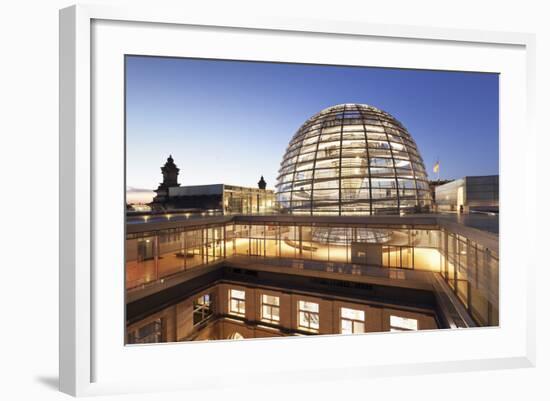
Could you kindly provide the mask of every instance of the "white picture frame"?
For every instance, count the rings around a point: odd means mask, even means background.
[[[410,374],[535,366],[534,315],[534,278],[535,259],[531,251],[522,255],[510,247],[501,245],[501,300],[502,322],[499,328],[413,333],[404,335],[326,336],[296,341],[277,340],[165,345],[125,348],[120,332],[124,323],[120,306],[123,285],[116,273],[111,281],[101,270],[106,261],[122,271],[123,190],[120,185],[124,155],[120,151],[124,134],[119,124],[123,108],[120,75],[120,55],[124,53],[174,55],[178,40],[160,40],[192,33],[201,44],[183,54],[191,56],[263,59],[275,61],[305,61],[326,63],[330,60],[303,53],[299,41],[329,44],[330,40],[384,47],[399,46],[405,53],[390,55],[391,51],[381,51],[379,60],[367,65],[408,68],[474,70],[500,73],[503,78],[501,89],[501,244],[513,243],[518,249],[532,249],[529,241],[511,231],[534,232],[536,209],[516,183],[534,188],[534,177],[528,174],[528,163],[535,149],[515,149],[510,139],[514,132],[521,132],[526,141],[536,142],[533,128],[534,72],[534,36],[529,34],[383,25],[356,22],[283,19],[245,15],[238,18],[206,15],[187,15],[184,11],[149,8],[118,8],[78,5],[60,11],[60,390],[73,395],[86,395],[148,391],[197,389],[212,376],[220,386],[236,386],[235,375],[245,373],[260,383],[268,373],[284,381],[371,377],[392,374]],[[223,370],[169,373],[177,354],[197,358],[197,350],[210,358],[229,359],[241,355],[233,373],[222,374]],[[130,370],[138,360],[148,364],[163,360],[166,365],[146,380]],[[391,340],[398,356],[386,357],[371,350],[369,361],[361,358],[357,348],[380,347]],[[260,35],[264,41],[287,50],[287,54],[269,55],[265,46],[252,55],[251,35]],[[277,355],[299,350],[305,358],[287,369]],[[362,58],[348,56],[343,51],[339,62],[365,66]],[[455,350],[441,349],[431,355],[428,350],[444,343],[456,344]],[[246,365],[261,358],[272,361],[272,367]],[[220,35],[226,35],[224,47],[211,54]],[[403,57],[409,47],[426,57]],[[429,56],[429,46],[437,48],[441,61]],[[323,361],[313,357],[321,347],[324,353]],[[121,226],[111,232],[101,231],[112,224]],[[114,312],[106,312],[107,304],[115,305]],[[101,244],[107,240],[114,245],[108,249]],[[247,44],[244,50],[238,48],[240,39]],[[512,155],[516,169],[509,168]],[[427,350],[425,357],[414,350]],[[285,43],[291,37],[294,44]]]

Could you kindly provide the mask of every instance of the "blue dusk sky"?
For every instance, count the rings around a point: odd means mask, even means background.
[[[440,159],[440,175],[442,179],[474,175],[499,174],[498,75],[494,74],[269,63],[131,56],[126,57],[126,99],[127,187],[137,189],[155,190],[161,180],[160,168],[171,153],[180,169],[180,185],[191,185],[222,183],[254,187],[262,174],[270,187],[274,188],[280,163],[289,141],[298,128],[311,116],[329,106],[344,103],[369,104],[390,113],[406,127],[416,142],[431,179],[438,177],[431,171],[435,162]]]

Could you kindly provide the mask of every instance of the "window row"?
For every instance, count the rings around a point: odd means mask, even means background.
[[[324,148],[320,150],[306,153],[287,154],[281,165],[280,171],[291,166],[297,166],[301,167],[308,162],[312,163],[316,159],[318,164],[321,161],[328,166],[329,164],[339,162],[340,159],[357,159],[363,163],[369,160],[371,165],[375,165],[383,162],[374,159],[378,158],[394,160],[409,160],[418,163],[422,163],[422,159],[418,153],[410,149],[396,150],[392,150],[380,148],[373,149],[362,146],[354,147],[336,147]]]
[[[299,330],[316,333],[320,331],[320,312],[319,303],[300,299],[297,303],[297,326]],[[340,332],[343,334],[351,334],[364,333],[366,324],[365,317],[365,311],[356,309],[342,307],[340,310]],[[280,297],[267,294],[262,294],[260,308],[261,320],[269,323],[276,324],[280,323]],[[241,317],[244,317],[246,312],[246,295],[245,291],[236,289],[229,289],[229,314]],[[392,315],[390,317],[390,327],[391,331],[403,331],[418,330],[418,320],[414,319]]]

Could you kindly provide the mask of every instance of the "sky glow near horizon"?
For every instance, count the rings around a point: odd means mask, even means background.
[[[126,181],[129,198],[147,200],[162,180],[160,168],[171,153],[180,170],[180,185],[199,185],[220,183],[255,187],[262,174],[270,188],[274,188],[280,163],[290,139],[308,118],[327,107],[343,103],[369,104],[390,113],[405,126],[416,142],[430,179],[438,178],[432,169],[436,161],[440,160],[440,179],[452,179],[470,175],[489,175],[499,173],[498,108],[498,74],[290,64],[132,56],[127,56],[126,65]]]

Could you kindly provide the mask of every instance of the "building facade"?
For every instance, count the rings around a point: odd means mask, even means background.
[[[168,198],[165,204],[166,209],[171,210],[189,209],[210,210],[214,210],[219,211],[223,214],[266,214],[273,213],[275,208],[275,195],[273,191],[265,189],[244,187],[222,184],[214,184],[212,185],[185,186],[169,188]]]
[[[436,329],[440,327],[436,311],[426,305],[418,306],[387,304],[348,296],[344,297],[326,291],[318,292],[291,290],[287,288],[241,282],[234,280],[219,280],[216,284],[188,296],[180,301],[128,326],[127,342],[131,344],[182,341],[186,341],[298,336],[317,334],[359,334],[363,333]]]
[[[443,327],[495,326],[499,322],[498,294],[499,278],[498,235],[432,216],[413,216],[322,217],[310,216],[222,216],[179,222],[147,223],[128,226],[126,246],[126,283],[130,317],[135,306],[173,287],[173,303],[178,303],[186,291],[226,280],[247,281],[247,285],[260,285],[263,280],[271,286],[281,279],[280,287],[287,290],[308,287],[306,292],[320,293],[328,289],[340,288],[344,297],[365,296],[364,301],[374,301],[396,306],[400,303],[421,307],[425,303],[419,290],[430,293],[430,298],[449,297],[455,301],[434,301],[429,306],[436,312]],[[364,228],[381,229],[393,232],[388,241],[377,245],[357,241],[357,231]],[[318,242],[314,236],[315,229],[326,230],[335,229],[346,234],[344,242]],[[448,302],[459,304],[463,311],[448,312],[452,316],[462,316],[461,322],[445,323],[440,310],[448,307]],[[158,295],[164,306],[168,300],[162,295]],[[408,292],[415,290],[415,295],[408,297]],[[234,276],[234,269],[241,275]],[[150,304],[147,310],[154,310]]]
[[[435,189],[437,210],[443,212],[450,211],[468,213],[476,211],[485,212],[499,212],[499,175],[492,175],[490,176],[467,176],[436,187]]]
[[[183,212],[198,213],[206,211],[212,214],[262,214],[273,213],[276,207],[274,191],[266,189],[266,183],[262,175],[258,184],[258,188],[253,188],[221,184],[186,186],[181,186],[178,182],[179,169],[170,154],[165,165],[160,168],[163,175],[163,181],[155,191],[156,195],[149,205],[151,211],[156,213]]]

